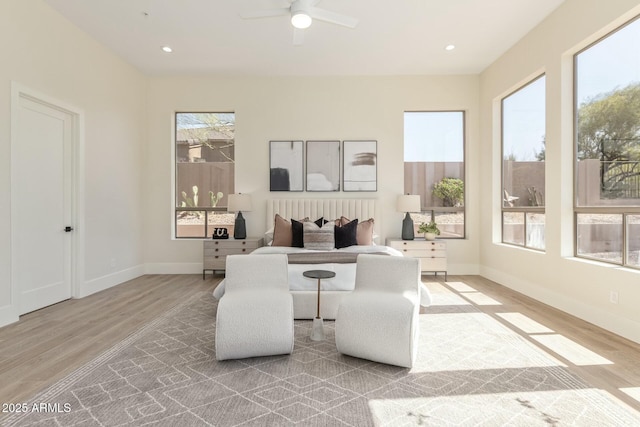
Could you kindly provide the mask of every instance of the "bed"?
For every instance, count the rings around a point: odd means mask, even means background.
[[[289,261],[289,282],[294,304],[294,318],[299,319],[311,319],[316,316],[317,290],[317,280],[306,278],[301,274],[306,270],[319,269],[336,272],[335,278],[322,280],[320,315],[326,319],[335,319],[338,305],[342,297],[354,288],[357,255],[361,253],[378,254],[386,256],[403,256],[402,252],[389,247],[375,244],[376,236],[374,230],[371,234],[371,240],[359,240],[359,244],[332,250],[294,247],[268,244],[273,237],[274,218],[305,219],[309,222],[317,222],[321,218],[332,222],[338,219],[360,220],[360,225],[367,220],[379,227],[379,221],[376,215],[376,199],[269,199],[267,203],[265,224],[268,231],[265,236],[267,245],[254,251],[253,254],[287,254]],[[430,305],[430,296],[427,289],[423,285],[422,296],[422,305]],[[224,280],[214,291],[214,296],[219,299],[224,293]]]

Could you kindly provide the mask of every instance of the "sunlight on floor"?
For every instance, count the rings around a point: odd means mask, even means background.
[[[446,284],[455,290],[459,292],[476,292],[476,289],[475,289],[463,282],[446,282]]]
[[[463,282],[446,282],[446,285],[458,292],[459,292],[461,296],[469,300],[477,305],[502,305],[501,303],[494,299],[476,290],[470,286]]]
[[[620,390],[629,396],[636,400],[640,402],[640,387],[629,387],[627,388],[620,388]]]
[[[564,364],[555,358],[553,352],[576,366],[604,365],[614,364],[613,362],[588,349],[551,329],[519,312],[508,312],[504,313],[494,312],[498,319],[484,314],[480,316],[473,316],[479,324],[472,324],[467,321],[464,328],[465,334],[464,341],[480,347],[496,338],[491,338],[492,333],[505,337],[511,335],[520,337],[521,336],[506,325],[514,326],[540,345],[535,347],[546,356],[562,365]],[[462,282],[447,282],[443,285],[435,282],[426,282],[433,296],[433,306],[458,306],[468,304],[464,300],[468,300],[477,306],[501,306],[502,303]],[[432,360],[430,365],[414,367],[414,372],[438,371]],[[438,320],[443,313],[437,317],[433,317],[431,327],[437,326]],[[444,369],[464,369],[469,367],[455,366],[451,365]],[[455,325],[455,313],[452,318],[447,321]],[[549,354],[544,348],[553,351]],[[483,351],[491,351],[488,347]],[[446,329],[443,324],[440,328]],[[446,342],[446,336],[442,340]]]
[[[471,305],[470,303],[441,284],[437,282],[424,282],[427,287],[432,295],[432,306],[448,306],[467,305]]]
[[[603,390],[592,388],[574,388],[568,386],[558,390],[487,392],[478,391],[469,393],[454,392],[449,395],[417,396],[420,392],[409,387],[403,389],[397,388],[388,393],[388,398],[368,399],[369,410],[376,425],[529,425],[553,426],[560,425],[591,425],[595,426],[616,425],[635,425],[638,419],[623,402]]]
[[[612,364],[614,363],[596,353],[561,335],[557,334],[553,334],[549,335],[533,335],[530,337],[574,364],[579,366]]]
[[[474,304],[482,306],[487,305],[502,305],[501,303],[494,299],[482,293],[478,292],[466,292],[461,294],[463,297],[468,299],[474,303]]]
[[[520,313],[513,312],[511,313],[496,313],[496,315],[500,317],[512,325],[516,327],[526,333],[550,333],[554,332],[554,331],[541,324],[526,316]]]

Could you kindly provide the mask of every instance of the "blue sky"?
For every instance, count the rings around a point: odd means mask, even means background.
[[[618,30],[577,55],[577,98],[578,105],[598,95],[626,87],[630,84],[640,82],[640,20],[636,20]],[[518,161],[536,161],[535,155],[542,150],[545,133],[545,78],[542,76],[504,99],[504,156],[514,155]],[[405,161],[463,161],[463,151],[462,114],[454,112],[426,113],[405,112],[405,147],[404,151]]]
[[[409,162],[461,162],[465,160],[463,150],[464,144],[464,127],[463,112],[404,112],[404,161]]]

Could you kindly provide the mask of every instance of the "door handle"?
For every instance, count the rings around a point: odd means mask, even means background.
[[[64,229],[65,232],[70,232],[74,230],[73,227],[69,226],[66,226]]]

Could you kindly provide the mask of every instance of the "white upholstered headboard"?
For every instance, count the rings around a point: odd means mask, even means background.
[[[378,219],[376,216],[376,199],[267,199],[266,222],[266,229],[273,227],[275,214],[278,214],[284,218],[289,219],[291,218],[298,219],[309,217],[312,221],[322,217],[329,220],[336,219],[342,216],[352,219],[358,218],[362,221],[373,217],[377,224]]]

